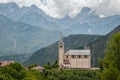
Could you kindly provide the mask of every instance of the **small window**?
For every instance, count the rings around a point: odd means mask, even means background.
[[[81,58],[81,55],[79,55],[78,58]]]
[[[88,58],[87,54],[86,56],[85,54],[85,58]]]
[[[72,58],[75,58],[75,55],[72,55]]]
[[[65,57],[68,58],[68,56]]]
[[[64,46],[60,45],[60,49],[61,48]]]

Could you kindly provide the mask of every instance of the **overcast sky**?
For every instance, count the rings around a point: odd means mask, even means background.
[[[74,17],[79,13],[80,13],[81,9],[84,7],[88,7],[92,9],[92,11],[95,11],[97,15],[99,15],[101,17],[105,17],[113,15],[120,15],[120,0],[0,0],[0,3],[15,2],[21,7],[24,6],[32,6],[30,5],[34,4],[44,11],[46,14],[52,17],[57,18],[62,18],[66,16],[67,15],[68,15],[73,18]]]

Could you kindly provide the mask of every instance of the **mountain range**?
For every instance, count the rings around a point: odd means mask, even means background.
[[[43,29],[39,27],[32,26],[28,24],[14,21],[4,16],[0,15],[0,55],[15,54],[24,53],[28,53],[30,54],[35,51],[41,48],[51,44],[51,43],[55,42],[58,38],[59,32],[55,31],[50,31]],[[53,37],[50,37],[51,36]]]
[[[116,15],[102,18],[100,17],[88,7],[84,7],[80,13],[75,17],[73,18],[68,17],[70,16],[65,16],[65,17],[61,19],[53,18],[45,14],[44,11],[43,11],[35,5],[31,5],[30,7],[21,7],[21,8],[16,4],[13,2],[9,3],[0,3],[0,57],[3,59],[2,57],[11,56],[16,56],[17,54],[18,60],[17,61],[23,62],[24,60],[21,61],[21,57],[23,59],[25,59],[23,55],[24,54],[28,56],[40,49],[48,46],[55,42],[59,39],[59,32],[62,32],[64,37],[71,35],[86,34],[84,37],[88,36],[90,39],[89,35],[93,36],[91,37],[98,35],[105,35],[115,28],[116,26],[120,25],[120,15]],[[98,37],[94,37],[95,39],[101,36],[96,36]],[[18,57],[19,53],[20,55],[20,57]],[[93,45],[92,44],[90,41],[91,45]],[[74,38],[77,39],[77,37]],[[92,40],[94,40],[93,37]],[[77,46],[73,45],[75,46],[74,48]],[[22,57],[21,55],[22,53]]]
[[[50,17],[47,15],[40,9],[35,5],[33,5],[29,7],[25,7],[19,8],[20,7],[16,4],[12,2],[10,3],[0,3],[0,14],[1,14],[7,17],[16,21],[22,22],[35,26],[40,27],[44,29],[53,31],[56,30],[63,32],[63,34],[67,36],[67,35],[74,34],[99,34],[104,35],[111,31],[113,29],[117,26],[119,25],[120,19],[120,15],[118,15],[107,17],[101,18],[94,12],[90,9],[88,7],[84,7],[80,13],[75,17],[74,18],[70,18],[69,16],[64,17],[63,19],[59,19]]]

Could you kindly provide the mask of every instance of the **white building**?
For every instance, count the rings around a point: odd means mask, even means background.
[[[58,44],[59,50],[59,68],[76,68],[87,69],[91,68],[91,62],[90,49],[86,48],[82,50],[70,50],[65,53],[64,50],[64,43],[62,39],[62,37]]]

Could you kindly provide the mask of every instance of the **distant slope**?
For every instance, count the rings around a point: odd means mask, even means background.
[[[120,26],[117,27],[108,34],[107,35],[100,38],[96,40],[89,44],[90,47],[92,51],[91,55],[92,53],[92,66],[98,66],[98,59],[103,58],[105,53],[104,54],[105,48],[107,41],[109,41],[109,40],[111,36],[112,35],[120,31]]]
[[[58,31],[62,31],[64,35],[68,35],[66,36],[73,34],[99,34],[104,35],[108,33],[112,30],[117,26],[119,25],[120,21],[120,15],[118,15],[107,17],[101,18],[94,12],[89,8],[88,7],[84,7],[81,11],[76,17],[72,18],[71,18],[68,16],[64,17],[63,19],[59,19],[53,18],[45,14],[44,11],[43,11],[35,5],[33,5],[29,7],[25,7],[19,8],[19,6],[13,2],[9,3],[0,3],[0,14],[1,14],[7,17],[16,21],[23,22],[34,26],[35,27],[40,27],[44,29],[46,29],[50,31],[56,30]]]
[[[10,61],[14,61],[22,63],[26,60],[32,55],[30,54],[25,54],[21,53],[23,54],[12,54],[4,56],[0,56],[0,61],[6,61],[6,60]]]
[[[44,29],[52,31],[56,30],[60,30],[60,26],[58,26],[55,22],[51,22],[46,19],[43,15],[38,12],[32,11],[28,11],[30,12],[27,12],[17,21],[22,22],[32,25],[43,28]]]
[[[57,56],[58,58],[58,42],[55,43],[47,47],[41,49],[34,53],[33,54],[29,59],[24,62],[24,65],[28,65],[36,63],[42,65],[49,62],[52,62],[58,59]],[[66,51],[70,49],[78,49],[84,46],[85,43],[90,43],[95,40],[101,37],[102,36],[96,35],[72,35],[64,38],[65,48]]]
[[[22,53],[31,53],[43,47],[47,46],[56,41],[57,41],[59,36],[58,37],[59,33],[60,32],[54,31],[49,31],[38,27],[32,26],[28,24],[23,23],[14,21],[2,15],[0,15],[0,56],[3,55],[9,54]]]
[[[55,30],[59,30],[60,28],[59,24],[58,26],[54,21],[48,21],[46,17],[51,18],[48,16],[40,9],[35,5],[33,5],[29,7],[25,7],[19,8],[19,7],[16,3],[12,2],[8,3],[4,4],[6,3],[0,3],[0,14],[1,14],[7,17],[16,21],[22,22],[35,26],[33,27],[38,27],[49,30],[50,31],[51,29],[51,31]]]

